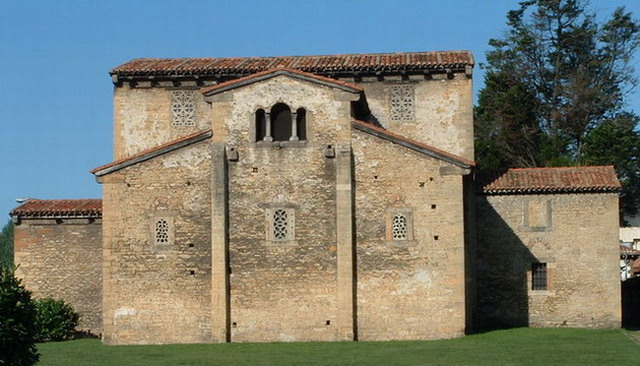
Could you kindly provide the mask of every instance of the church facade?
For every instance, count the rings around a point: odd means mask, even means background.
[[[472,85],[473,57],[466,51],[387,54],[197,59],[137,59],[111,70],[114,87],[114,161],[91,171],[103,188],[103,200],[92,203],[99,217],[87,217],[74,201],[31,200],[11,212],[16,225],[16,258],[27,286],[34,287],[54,271],[84,273],[71,266],[39,265],[45,243],[57,237],[59,250],[100,242],[88,267],[101,272],[82,277],[101,291],[101,301],[91,306],[101,319],[101,325],[91,324],[107,344],[434,339],[458,337],[475,328],[501,325],[618,327],[620,323],[620,292],[618,280],[617,193],[620,186],[612,167],[519,169],[502,172],[477,172],[474,161]],[[100,236],[90,240],[80,232],[101,226]],[[33,291],[44,296],[49,287],[41,286]]]

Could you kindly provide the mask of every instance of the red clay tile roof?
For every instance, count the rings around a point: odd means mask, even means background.
[[[535,168],[511,169],[504,171],[479,171],[476,177],[476,185],[480,193],[491,194],[536,193],[560,193],[583,192],[617,192],[621,187],[613,166],[589,166],[583,167]]]
[[[101,176],[134,164],[177,149],[208,138],[212,136],[212,129],[207,129],[190,134],[149,149],[140,152],[131,156],[126,157],[101,166],[93,169],[90,172],[97,176]]]
[[[37,218],[48,217],[46,218],[59,217],[75,217],[79,216],[86,217],[98,218],[102,216],[102,199],[57,199],[51,200],[31,199],[9,212],[12,217],[16,216],[20,217]]]
[[[362,54],[323,55],[309,56],[208,58],[169,58],[165,59],[153,58],[134,59],[111,70],[110,74],[122,77],[139,76],[172,76],[229,74],[238,73],[243,74],[254,73],[278,67],[291,68],[313,73],[346,72],[406,71],[427,70],[441,70],[449,68],[457,69],[474,65],[473,57],[470,51],[438,51],[433,52]]]
[[[621,255],[634,256],[640,256],[640,251],[623,245],[620,245],[620,253]]]
[[[459,156],[422,143],[404,136],[393,133],[373,124],[358,120],[352,120],[352,126],[357,129],[402,145],[417,151],[424,153],[428,155],[454,164],[464,168],[468,168],[475,166],[475,162]]]
[[[202,89],[201,93],[205,95],[209,95],[228,90],[249,84],[254,81],[259,81],[264,79],[281,75],[287,75],[321,83],[326,85],[330,85],[353,92],[360,92],[364,90],[363,88],[357,85],[342,81],[290,68],[274,68],[267,70],[229,81]]]

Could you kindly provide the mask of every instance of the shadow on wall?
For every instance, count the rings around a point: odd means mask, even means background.
[[[533,263],[539,262],[536,258],[502,218],[487,201],[487,196],[477,196],[477,203],[477,301],[474,319],[474,332],[480,332],[498,329],[529,326],[528,288],[532,285],[527,280],[527,272]]]
[[[640,330],[640,277],[635,277],[622,282],[622,326],[627,329]]]

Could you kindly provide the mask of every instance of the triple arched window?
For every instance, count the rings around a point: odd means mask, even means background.
[[[306,118],[306,111],[303,107],[293,111],[289,106],[283,103],[278,103],[270,108],[265,109],[259,108],[255,114],[255,121],[256,141],[264,141],[268,142],[275,141],[303,141],[307,139]]]

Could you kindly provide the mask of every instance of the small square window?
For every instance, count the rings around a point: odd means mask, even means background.
[[[547,263],[532,263],[531,267],[532,279],[532,290],[547,290],[548,288]]]

